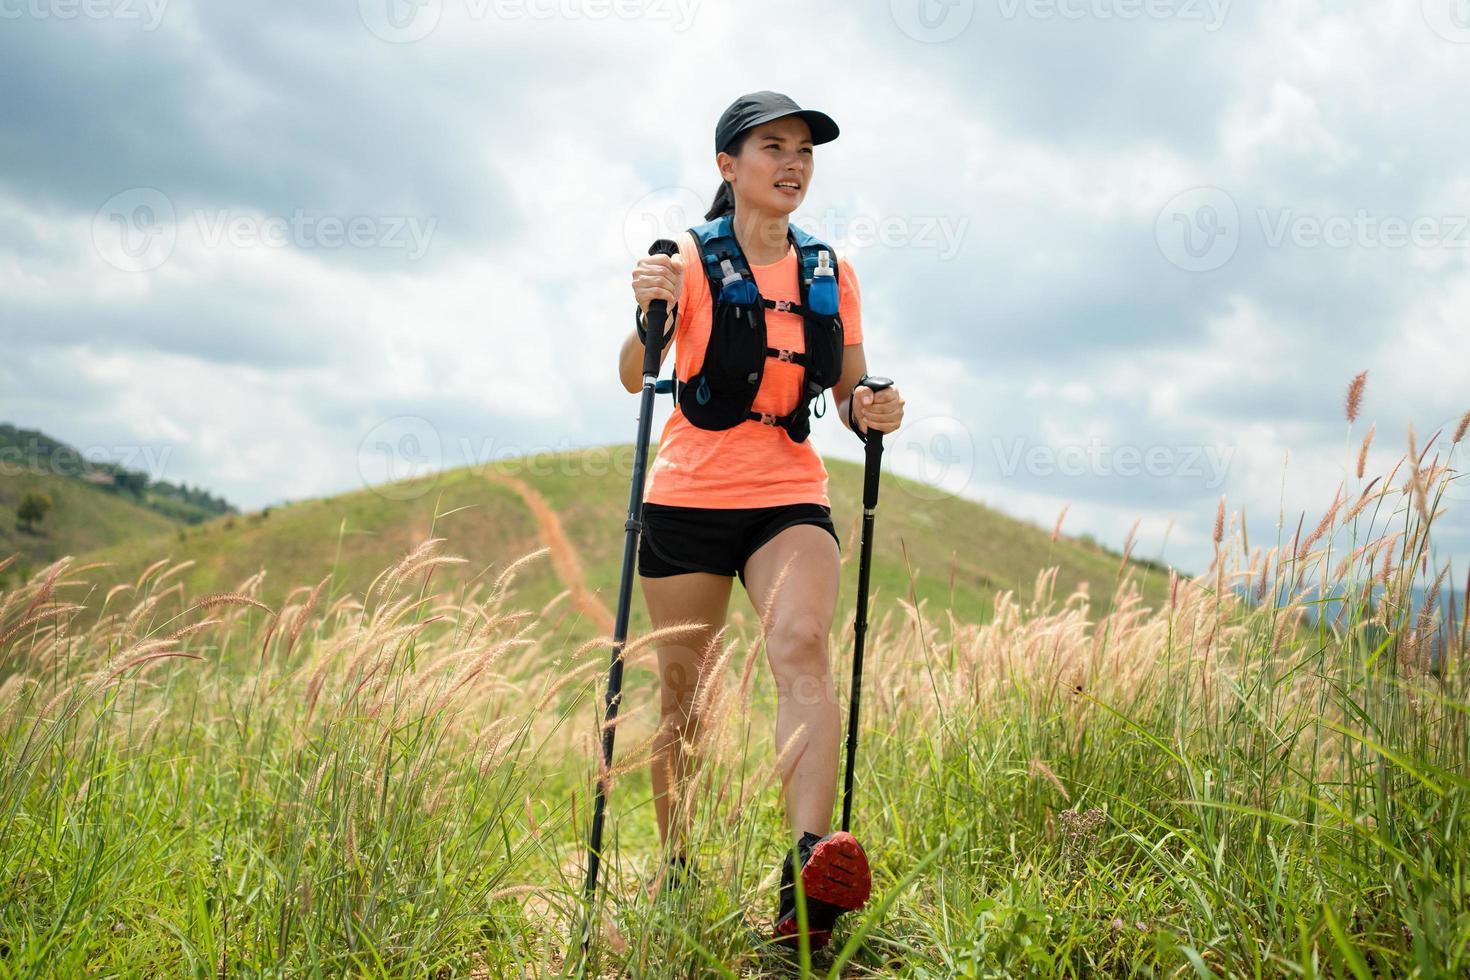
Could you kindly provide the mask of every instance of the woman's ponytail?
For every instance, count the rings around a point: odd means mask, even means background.
[[[704,217],[708,221],[735,212],[735,201],[730,181],[722,179],[721,183],[709,210]],[[753,128],[748,127],[731,139],[724,152],[737,157],[742,153],[745,144],[753,132]]]
[[[734,211],[734,201],[729,182],[723,179],[709,210],[704,217],[706,221],[713,220]]]

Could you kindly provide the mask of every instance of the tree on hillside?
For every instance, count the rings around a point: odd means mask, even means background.
[[[24,493],[16,509],[17,525],[28,532],[32,532],[34,523],[42,520],[46,514],[53,506],[53,502],[50,496],[44,492],[35,490]]]
[[[119,470],[113,473],[114,486],[121,491],[129,492],[138,499],[142,499],[149,481],[147,474],[139,471]]]

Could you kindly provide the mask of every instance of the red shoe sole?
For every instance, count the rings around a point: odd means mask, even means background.
[[[803,889],[809,898],[815,898],[848,911],[860,908],[867,902],[871,891],[871,873],[865,853],[859,843],[850,833],[840,831],[815,846],[801,872]]]
[[[794,917],[778,924],[775,930],[775,940],[780,943],[795,948],[799,942],[797,921]],[[818,950],[824,948],[830,940],[830,931],[813,930],[808,932],[809,940],[809,945],[812,950]]]

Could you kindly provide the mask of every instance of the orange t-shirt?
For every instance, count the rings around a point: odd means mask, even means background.
[[[660,435],[657,455],[646,481],[644,500],[658,504],[712,508],[747,508],[810,502],[830,506],[827,490],[828,472],[810,437],[797,444],[783,428],[748,419],[727,430],[706,430],[693,425],[676,404]],[[693,236],[686,232],[679,239],[685,268],[673,341],[676,374],[682,381],[694,377],[700,369],[711,332],[712,306],[709,285]],[[768,356],[751,410],[783,416],[797,408],[805,367]],[[797,251],[793,248],[776,264],[750,266],[762,298],[799,302]],[[859,284],[850,264],[838,255],[839,307],[847,347],[862,341]],[[805,351],[804,325],[799,314],[766,309],[768,347]],[[813,401],[813,414],[836,410],[831,390]]]

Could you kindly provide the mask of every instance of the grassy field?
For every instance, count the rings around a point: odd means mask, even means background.
[[[1252,543],[1221,509],[1215,564],[1197,577],[1150,585],[1159,601],[1141,600],[1134,566],[1083,591],[1051,571],[967,605],[888,568],[870,630],[855,827],[875,866],[874,901],[843,921],[829,950],[781,954],[762,944],[783,844],[771,686],[751,624],[733,619],[709,669],[695,775],[681,801],[694,828],[696,884],[674,890],[647,887],[660,866],[646,766],[655,719],[647,669],[657,637],[640,632],[628,650],[630,693],[619,727],[608,850],[590,955],[580,955],[582,860],[606,642],[556,631],[571,594],[521,588],[546,570],[548,555],[528,547],[468,576],[450,520],[412,529],[401,558],[360,588],[341,585],[346,553],[319,535],[301,544],[311,571],[275,595],[252,573],[206,594],[187,586],[198,567],[155,565],[114,591],[92,588],[103,569],[61,562],[0,596],[0,976],[964,976],[1458,976],[1470,969],[1470,770],[1464,609],[1441,604],[1410,612],[1412,589],[1442,583],[1430,536],[1450,473],[1411,456],[1388,482],[1363,483],[1312,527]],[[886,552],[907,509],[934,522],[913,563],[936,577],[952,549],[978,577],[991,556],[984,528],[950,527],[941,505],[903,508],[886,480],[878,530]],[[572,484],[537,482],[571,528],[607,519]],[[589,579],[605,583],[614,544],[586,548]],[[832,639],[842,692],[851,637],[850,617]],[[855,503],[834,468],[834,502],[850,519]]]

